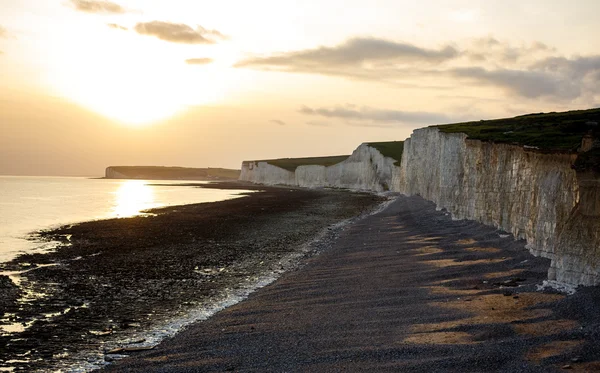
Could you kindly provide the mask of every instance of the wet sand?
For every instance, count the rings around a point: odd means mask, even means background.
[[[168,324],[172,319],[189,318],[190,310],[201,310],[225,299],[242,287],[252,285],[262,278],[295,267],[284,258],[308,256],[319,250],[316,246],[306,252],[306,244],[323,232],[335,231],[331,225],[369,211],[381,202],[382,198],[368,194],[334,191],[260,187],[237,183],[224,183],[208,187],[231,189],[254,189],[258,191],[242,198],[219,202],[174,207],[151,211],[157,216],[87,222],[43,233],[41,237],[62,240],[66,244],[53,253],[24,255],[11,262],[2,264],[0,270],[21,272],[19,290],[5,277],[0,277],[0,324],[25,331],[12,334],[0,334],[0,370],[48,371],[62,366],[66,371],[76,360],[112,360],[115,354],[103,354],[127,341],[146,346],[149,341],[140,341],[139,336]],[[82,351],[93,352],[86,355],[78,355]]]
[[[248,299],[217,314],[208,320],[194,324],[150,351],[137,353],[104,369],[108,372],[195,372],[222,371],[297,372],[381,371],[406,372],[509,372],[600,371],[600,292],[598,287],[585,288],[570,296],[550,291],[536,291],[546,277],[549,260],[530,256],[522,241],[515,241],[501,232],[474,222],[452,220],[446,213],[435,211],[434,205],[418,197],[400,197],[388,209],[358,222],[345,231],[320,255],[310,258],[302,269],[283,275],[278,281],[253,293]]]

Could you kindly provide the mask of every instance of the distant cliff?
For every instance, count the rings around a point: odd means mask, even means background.
[[[234,180],[239,178],[240,174],[240,170],[217,168],[196,168],[174,167],[148,166],[111,166],[106,168],[105,174],[105,178],[112,179],[144,179],[167,180]]]
[[[305,187],[321,187],[344,188],[356,190],[387,191],[391,189],[395,173],[399,172],[398,159],[383,154],[389,148],[384,145],[394,144],[396,148],[401,147],[401,142],[362,144],[349,156],[312,158],[267,160],[261,161],[243,161],[240,180],[269,185],[278,184]],[[305,163],[301,160],[311,160]]]

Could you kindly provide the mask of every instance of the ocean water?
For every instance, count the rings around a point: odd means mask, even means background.
[[[207,189],[173,185],[182,183],[186,181],[161,181],[92,179],[76,177],[40,177],[0,176],[0,262],[8,261],[21,253],[51,249],[55,244],[37,241],[31,233],[44,229],[91,220],[136,216],[142,214],[143,210],[159,207],[217,201],[239,197],[247,191],[235,190]],[[153,183],[168,184],[159,186]]]

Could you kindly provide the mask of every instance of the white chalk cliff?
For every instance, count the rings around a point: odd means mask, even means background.
[[[294,171],[289,171],[273,165],[265,161],[245,161],[242,165],[240,180],[267,185],[285,185],[305,187],[321,187],[344,188],[356,190],[383,191],[392,189],[392,180],[399,171],[399,167],[395,166],[396,159],[383,156],[378,150],[366,144],[361,144],[352,154],[349,158],[342,162],[331,166],[322,166],[316,165],[300,166]]]
[[[107,167],[105,171],[105,178],[110,179],[126,179],[129,178],[125,175],[117,171],[112,167]]]
[[[455,219],[469,219],[493,226],[513,234],[516,239],[525,239],[532,254],[552,259],[548,278],[572,285],[600,285],[600,176],[587,172],[577,174],[572,167],[578,154],[541,152],[527,147],[470,140],[464,133],[442,133],[435,127],[416,129],[410,138],[405,141],[403,155],[400,167],[394,165],[395,160],[384,156],[378,151],[364,143],[345,161],[333,166],[299,166],[294,173],[263,162],[244,162],[240,179],[265,184],[280,184],[307,187],[333,187],[377,191],[392,190],[408,195],[418,195],[435,203],[438,209],[447,209]]]
[[[419,195],[435,203],[438,209],[446,208],[455,219],[470,219],[502,229],[513,234],[516,239],[525,239],[532,254],[552,259],[550,278],[557,278],[566,283],[590,283],[573,276],[566,275],[562,257],[557,257],[558,238],[579,198],[579,188],[575,171],[571,167],[577,156],[573,154],[547,154],[515,145],[497,144],[475,140],[468,140],[466,134],[441,132],[436,128],[422,128],[414,131],[411,137],[405,141],[399,181],[399,191],[408,195]]]

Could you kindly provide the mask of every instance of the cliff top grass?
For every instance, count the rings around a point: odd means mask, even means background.
[[[136,179],[152,178],[163,179],[184,179],[188,178],[192,179],[201,178],[238,179],[240,174],[240,170],[217,168],[193,168],[179,167],[157,166],[110,166],[111,169],[129,178]]]
[[[376,149],[383,155],[386,157],[389,157],[396,160],[395,165],[399,167],[402,159],[404,145],[404,141],[392,141],[388,142],[377,142],[367,143],[367,145]]]
[[[342,162],[346,160],[350,155],[342,155],[340,156],[310,157],[302,158],[287,158],[267,160],[261,160],[255,162],[266,162],[272,165],[294,172],[298,166],[314,165],[329,166],[337,164]]]
[[[511,118],[488,120],[433,126],[446,133],[465,133],[470,139],[535,147],[544,150],[567,152],[576,151],[581,142],[582,137],[590,130],[597,132],[597,128],[600,121],[600,109],[596,109],[562,112],[540,113],[524,115]]]

